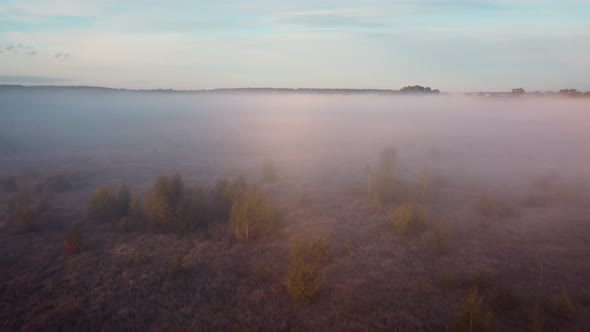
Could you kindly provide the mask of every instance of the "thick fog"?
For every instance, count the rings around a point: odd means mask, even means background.
[[[0,176],[36,173],[86,172],[100,174],[104,181],[150,182],[154,175],[177,172],[210,184],[216,177],[257,174],[261,160],[272,158],[287,176],[311,179],[336,179],[341,176],[360,175],[365,165],[373,163],[384,146],[394,146],[398,153],[400,169],[408,175],[427,169],[452,177],[461,177],[498,185],[500,178],[504,186],[539,175],[550,174],[575,183],[587,181],[590,175],[589,101],[561,98],[491,98],[450,95],[413,97],[397,96],[284,94],[258,95],[145,93],[102,91],[34,91],[0,91],[1,118],[0,129],[2,167]]]

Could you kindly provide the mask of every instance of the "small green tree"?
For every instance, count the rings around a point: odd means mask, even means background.
[[[250,189],[236,200],[232,207],[231,214],[231,227],[234,234],[238,239],[248,239],[253,236],[257,236],[267,233],[277,225],[278,221],[278,216],[267,196],[259,189]]]
[[[459,332],[485,332],[493,330],[493,316],[491,311],[484,310],[483,305],[483,299],[479,294],[477,287],[473,287],[458,309],[455,319],[455,329]]]

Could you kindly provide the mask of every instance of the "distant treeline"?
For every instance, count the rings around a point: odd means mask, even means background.
[[[467,95],[488,96],[492,97],[513,96],[522,96],[526,95],[531,96],[554,96],[577,97],[590,97],[590,91],[586,92],[579,91],[576,89],[562,89],[557,92],[551,91],[541,91],[527,92],[522,88],[516,88],[511,90],[513,92],[487,92],[467,93]]]
[[[230,88],[191,90],[159,89],[121,89],[101,87],[83,86],[35,86],[13,85],[0,85],[0,91],[4,90],[23,90],[52,91],[56,90],[110,92],[131,92],[154,93],[204,94],[282,94],[286,93],[293,94],[336,94],[340,95],[363,94],[393,95],[408,94],[440,94],[439,90],[428,87],[423,87],[418,85],[405,87],[400,90],[382,89],[341,89],[307,88]]]

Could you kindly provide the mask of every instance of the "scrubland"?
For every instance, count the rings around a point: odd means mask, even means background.
[[[2,94],[0,164],[0,330],[274,330],[515,331],[586,331],[590,329],[590,167],[589,102],[555,98],[480,99],[475,97],[429,96],[214,95],[210,96],[74,91],[56,91],[33,94]]]

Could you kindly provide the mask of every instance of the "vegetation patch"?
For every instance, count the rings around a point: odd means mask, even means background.
[[[102,223],[107,222],[115,222],[128,215],[131,195],[126,186],[122,186],[117,190],[110,186],[103,185],[98,187],[93,195],[88,202],[88,215],[91,220]]]
[[[394,230],[398,233],[404,235],[417,235],[425,231],[427,227],[424,211],[420,206],[414,203],[404,203],[393,211],[390,218],[391,218]]]
[[[183,180],[178,174],[172,177],[164,176],[158,177],[152,189],[146,196],[144,207],[144,213],[149,223],[157,229],[162,230],[180,230],[184,231],[193,229],[205,225],[206,217],[207,202],[205,193],[202,189],[198,188],[191,190],[185,187]]]
[[[248,190],[236,200],[231,209],[231,229],[236,238],[242,240],[267,234],[277,226],[279,222],[279,217],[277,212],[266,195],[260,189],[254,188]]]
[[[324,236],[317,236],[312,238],[299,238],[293,241],[291,245],[291,256],[287,276],[285,282],[289,296],[296,302],[302,303],[311,301],[317,294],[320,288],[321,282],[321,264],[326,261],[328,254],[328,245]]]
[[[474,287],[469,292],[458,309],[455,316],[455,330],[459,332],[469,332],[478,331],[483,332],[492,331],[494,326],[493,315],[491,311],[484,308],[483,303],[483,298],[479,293],[478,288]]]
[[[8,201],[7,214],[7,225],[14,227],[21,230],[28,231],[36,230],[46,224],[51,220],[50,211],[50,200],[48,196],[30,191],[22,191],[13,198]]]

